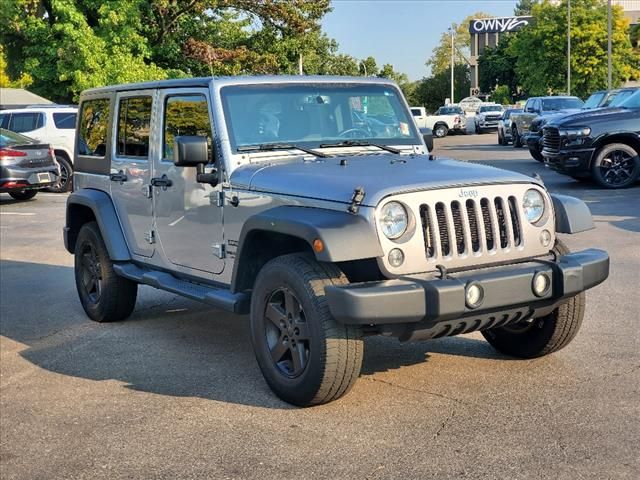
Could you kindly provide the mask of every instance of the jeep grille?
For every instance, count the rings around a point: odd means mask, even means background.
[[[428,259],[473,254],[482,250],[493,251],[497,249],[506,249],[516,246],[520,246],[522,242],[520,220],[515,196],[497,197],[492,200],[488,198],[468,199],[466,201],[438,202],[434,205],[424,204],[420,205],[420,214],[425,244],[425,251]]]

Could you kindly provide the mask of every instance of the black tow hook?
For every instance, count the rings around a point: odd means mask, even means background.
[[[348,211],[353,214],[357,214],[359,210],[359,207],[362,203],[364,199],[366,194],[363,186],[355,188],[351,198],[351,203],[348,208]]]

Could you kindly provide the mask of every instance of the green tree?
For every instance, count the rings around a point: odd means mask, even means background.
[[[450,28],[455,32],[454,43],[454,64],[467,64],[470,53],[471,36],[469,30],[469,25],[472,20],[491,17],[491,15],[482,12],[478,12],[465,18],[460,24],[452,23]],[[437,46],[433,49],[431,57],[426,61],[426,65],[430,68],[432,73],[435,74],[442,72],[450,68],[451,60],[451,36],[449,31],[444,31],[441,36]]]
[[[491,94],[490,99],[492,102],[504,105],[509,105],[513,103],[513,98],[509,86],[505,85],[498,85]]]
[[[503,34],[498,45],[492,48],[486,48],[482,56],[478,58],[479,78],[479,87],[482,92],[491,92],[498,85],[502,85],[507,86],[511,94],[516,93],[518,86],[518,80],[515,68],[517,57],[514,57],[509,47],[514,34]]]
[[[430,111],[434,111],[439,107],[443,105],[446,98],[450,97],[450,73],[446,71],[435,74],[418,82],[412,95],[414,101],[413,105],[423,105]],[[470,78],[470,68],[466,65],[456,65],[454,68],[455,98],[460,99],[467,96],[471,85]]]
[[[2,45],[0,45],[0,88],[26,88],[33,83],[32,77],[28,74],[22,74],[16,79],[12,81],[7,71],[7,65],[6,56]]]
[[[532,13],[536,20],[533,24],[519,31],[510,43],[509,54],[516,59],[516,72],[524,89],[531,95],[566,92],[567,88],[566,73],[566,56],[567,4],[566,0],[557,4],[546,1],[532,5]],[[572,0],[572,24],[571,93],[586,98],[591,92],[607,87],[607,8],[604,0]],[[616,87],[629,78],[638,78],[640,73],[638,69],[638,55],[633,52],[629,38],[628,21],[624,18],[622,8],[614,5],[613,12],[613,82]]]
[[[372,56],[370,56],[363,60],[362,60],[359,66],[361,73],[368,76],[374,76],[378,75],[378,69],[376,61]]]
[[[514,15],[519,16],[526,16],[531,15],[533,6],[536,3],[538,3],[538,0],[519,0],[514,9]]]

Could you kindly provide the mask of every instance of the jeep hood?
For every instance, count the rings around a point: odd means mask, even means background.
[[[376,206],[385,196],[412,191],[490,184],[529,183],[540,183],[530,177],[488,166],[438,158],[432,161],[425,155],[412,155],[376,154],[351,157],[335,157],[306,161],[299,157],[295,160],[281,160],[271,163],[264,162],[245,165],[235,170],[231,176],[230,180],[233,187],[268,193],[348,203],[356,187],[363,187],[365,191],[364,206]]]

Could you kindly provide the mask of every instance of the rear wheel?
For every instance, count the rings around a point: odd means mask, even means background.
[[[64,156],[56,155],[56,160],[60,166],[60,175],[55,185],[51,187],[49,187],[49,191],[56,193],[62,193],[70,191],[72,187],[73,175],[73,168],[71,164]]]
[[[437,138],[441,138],[445,137],[448,133],[448,127],[444,124],[440,123],[442,124],[437,124],[434,128],[433,133]]]
[[[584,316],[585,302],[585,293],[581,292],[558,307],[546,316],[501,327],[482,331],[483,336],[494,348],[503,353],[511,356],[523,358],[531,358],[540,357],[557,351],[568,345],[578,332]],[[554,251],[558,255],[569,254],[569,249],[558,239]]]
[[[299,406],[309,406],[330,402],[347,393],[359,376],[363,354],[363,345],[361,329],[355,326],[346,326],[335,321],[330,312],[325,297],[324,288],[329,285],[349,283],[343,273],[331,264],[318,263],[311,255],[292,254],[275,258],[264,266],[257,277],[252,296],[251,307],[251,337],[258,364],[270,388],[284,401]]]
[[[628,145],[617,143],[613,143],[605,146],[598,151],[593,162],[592,171],[592,175],[595,181],[602,187],[612,189],[625,188],[634,184],[639,177],[640,171],[640,159],[637,151]]]
[[[36,190],[15,190],[17,191],[13,191],[9,192],[9,195],[16,200],[23,201],[31,199],[35,197],[38,191]]]
[[[117,275],[113,269],[113,264],[109,256],[100,231],[96,222],[90,222],[82,226],[77,238],[75,252],[75,278],[77,289],[81,303],[87,315],[93,320],[99,322],[108,322],[126,319],[132,312],[135,306],[137,294],[137,283]]]

